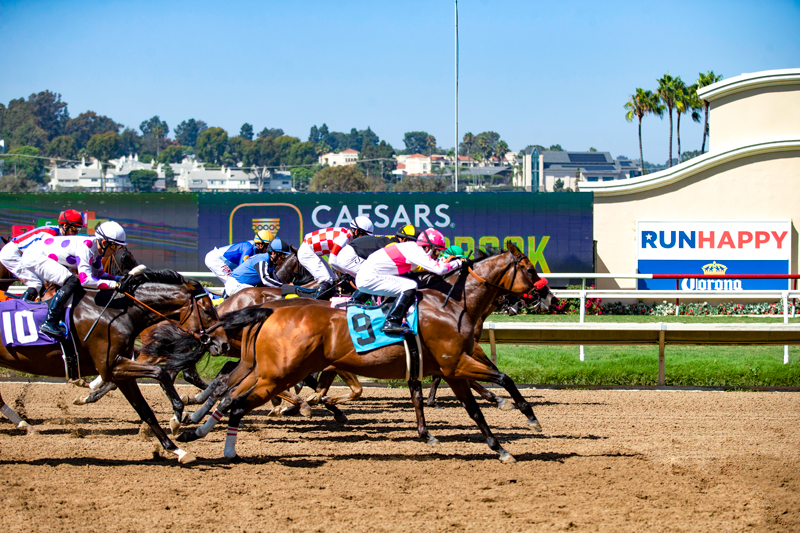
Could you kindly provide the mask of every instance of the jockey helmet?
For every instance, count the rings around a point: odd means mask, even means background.
[[[95,230],[95,235],[106,241],[122,246],[126,245],[126,237],[124,229],[116,222],[112,221],[108,221],[99,225]]]
[[[457,258],[464,258],[465,256],[464,250],[460,246],[456,245],[451,245],[442,253],[443,257],[453,256]]]
[[[358,216],[350,223],[350,228],[354,230],[361,230],[371,236],[374,232],[374,228],[373,224],[369,218],[365,216]]]
[[[76,227],[82,228],[86,226],[86,215],[73,209],[69,209],[60,213],[58,220],[58,224],[61,225],[75,226]]]
[[[289,244],[283,241],[279,238],[276,238],[270,242],[270,249],[274,252],[284,254],[291,254],[291,248]]]
[[[441,232],[433,228],[429,228],[420,233],[416,241],[419,247],[423,247],[430,246],[437,249],[442,250],[446,249],[444,238]]]
[[[396,236],[402,238],[413,241],[416,241],[418,232],[416,227],[411,224],[407,224],[397,231]]]
[[[275,239],[275,234],[271,231],[266,229],[262,229],[255,234],[254,241],[257,244],[268,244]]]

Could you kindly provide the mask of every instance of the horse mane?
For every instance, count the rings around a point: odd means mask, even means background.
[[[179,372],[195,365],[206,352],[206,347],[193,335],[189,334],[170,323],[164,323],[154,329],[147,342],[141,349],[141,353],[157,358],[166,359],[165,366],[167,370]]]
[[[148,269],[130,279],[127,288],[131,293],[144,283],[157,283],[171,285],[188,285],[192,287],[193,291],[197,291],[202,290],[202,286],[198,281],[184,278],[181,274],[172,270],[150,270]]]
[[[272,309],[255,306],[251,306],[240,310],[229,312],[220,317],[220,321],[227,336],[232,337],[238,335],[242,329],[257,322],[261,322],[267,318],[273,313]]]

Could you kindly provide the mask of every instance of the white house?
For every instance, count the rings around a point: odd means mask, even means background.
[[[347,149],[337,153],[329,152],[329,153],[319,156],[319,164],[324,165],[334,166],[353,165],[357,162],[359,153],[358,151],[351,149]]]

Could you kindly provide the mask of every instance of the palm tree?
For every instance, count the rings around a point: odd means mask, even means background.
[[[699,72],[697,83],[698,88],[702,88],[722,80],[723,76],[721,75],[715,75],[713,71],[708,71],[704,74]],[[705,111],[704,130],[701,153],[705,153],[705,147],[706,137],[709,132],[708,118],[709,108],[709,103],[703,100]]]
[[[433,135],[428,135],[425,140],[427,148],[428,148],[429,152],[429,158],[432,154],[432,150],[436,148],[436,139]]]
[[[467,157],[468,163],[467,161],[468,167],[470,164],[469,160],[470,158],[470,150],[473,143],[475,139],[475,136],[470,132],[466,132],[463,138],[463,141],[467,148]]]
[[[642,137],[641,128],[642,118],[647,114],[653,114],[662,117],[664,108],[656,94],[649,90],[645,90],[641,88],[637,88],[634,94],[629,97],[629,101],[623,106],[627,110],[626,117],[627,122],[632,122],[634,115],[638,118],[639,147],[640,149],[640,160],[642,167],[642,174],[645,174],[642,144]]]
[[[656,92],[659,98],[667,107],[669,114],[670,124],[669,155],[668,166],[672,167],[672,150],[673,126],[672,111],[675,105],[676,80],[681,78],[674,78],[669,74],[665,74],[662,78],[657,80],[659,86]]]
[[[684,82],[678,78],[676,85],[676,90],[675,107],[677,118],[677,126],[676,131],[677,137],[678,159],[679,163],[682,162],[681,155],[680,130],[680,120],[682,114],[691,112],[691,118],[696,122],[700,123],[700,115],[698,112],[702,107],[701,101],[697,95],[697,85],[686,86]]]
[[[510,152],[510,150],[506,142],[500,139],[496,145],[494,151],[499,160],[501,167],[503,163],[503,159],[506,154]]]

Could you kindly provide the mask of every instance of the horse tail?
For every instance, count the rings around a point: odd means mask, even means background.
[[[154,329],[150,335],[147,343],[142,346],[141,353],[165,362],[165,368],[169,371],[179,372],[195,366],[206,353],[206,348],[196,336],[170,323],[165,323]]]
[[[245,327],[257,323],[261,323],[265,320],[273,313],[273,309],[256,306],[251,306],[240,310],[230,312],[223,315],[220,319],[223,328],[227,336],[234,337],[240,334]]]

